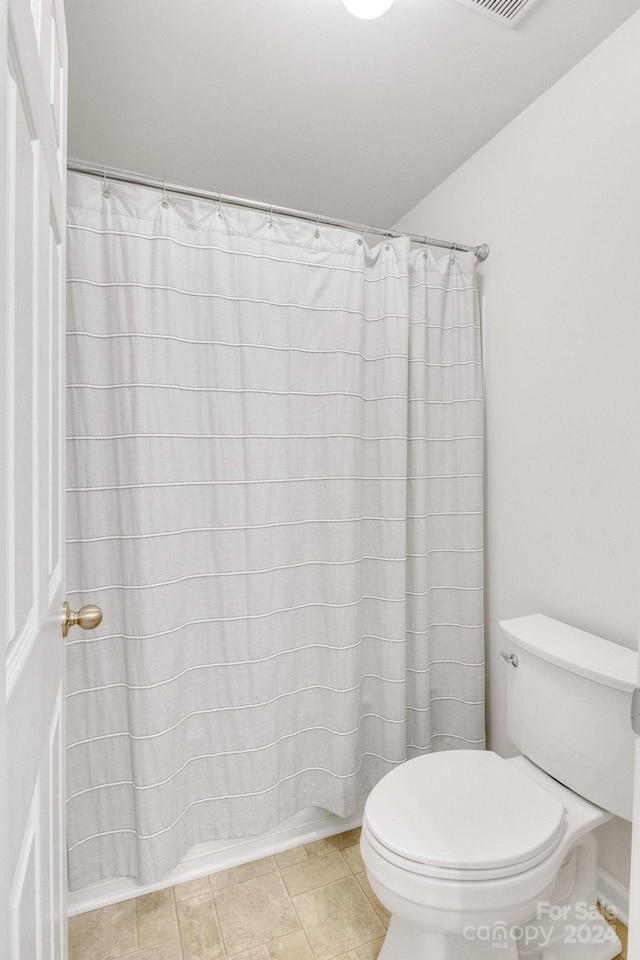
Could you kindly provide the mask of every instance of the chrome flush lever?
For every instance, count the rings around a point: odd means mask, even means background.
[[[518,658],[515,654],[504,651],[500,651],[500,654],[505,661],[513,666],[517,668],[519,666],[519,662]]]

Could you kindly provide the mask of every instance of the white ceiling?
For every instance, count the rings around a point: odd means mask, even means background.
[[[640,7],[640,0],[541,0],[514,30],[503,27],[451,0],[397,0],[389,13],[375,21],[361,21],[348,14],[340,0],[66,0],[70,55],[69,155],[212,190],[382,226],[389,226]]]

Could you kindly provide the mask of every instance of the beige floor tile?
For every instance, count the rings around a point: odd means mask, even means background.
[[[269,953],[266,945],[263,944],[259,946],[243,952],[239,954],[234,954],[230,960],[270,960]]]
[[[240,954],[236,954],[229,960],[314,960],[312,953],[303,932],[299,931],[286,937],[282,938]]]
[[[365,869],[365,865],[361,856],[359,844],[357,845],[349,846],[342,851],[342,855],[347,863],[352,873],[357,874],[363,872]]]
[[[294,897],[293,901],[307,938],[317,960],[330,960],[337,957],[384,935],[384,929],[355,878],[350,877]]]
[[[357,960],[377,960],[378,957],[384,942],[384,938],[377,940],[358,948],[356,951]]]
[[[275,855],[275,859],[277,866],[281,869],[308,859],[304,846],[299,846]]]
[[[260,876],[215,892],[214,899],[221,930],[228,953],[232,954],[241,952],[298,931],[300,925],[280,874],[276,872]]]
[[[345,846],[350,846],[355,844],[359,844],[361,835],[361,827],[357,827],[337,835],[345,841]]]
[[[309,858],[322,856],[336,850],[340,850],[358,843],[360,838],[360,827],[349,831],[322,839],[303,846]]]
[[[161,944],[150,947],[131,955],[130,960],[182,960],[182,956],[179,939],[175,939]]]
[[[389,924],[391,916],[390,912],[380,903],[369,883],[366,872],[362,872],[355,877],[364,892],[381,922],[386,930]]]
[[[337,958],[335,960],[377,960],[379,954],[383,945],[384,939],[380,939],[367,944]]]
[[[137,951],[135,904],[132,899],[70,918],[68,925],[69,951],[69,960],[114,960]]]
[[[622,922],[617,920],[615,923],[616,932],[621,941],[622,945],[621,957],[626,960],[628,952],[628,929]]]
[[[210,888],[209,877],[207,876],[188,881],[174,886],[174,894],[176,902],[179,902],[210,893]]]
[[[298,930],[298,932],[277,940],[267,945],[269,952],[269,960],[314,960],[311,950],[304,932]]]
[[[270,856],[265,858],[236,866],[210,875],[209,880],[211,889],[215,892],[225,889],[232,886],[274,872],[276,869],[274,857]]]
[[[137,898],[135,902],[139,948],[145,948],[178,938],[178,930],[176,912],[172,887]]]
[[[339,850],[321,857],[316,858],[282,869],[281,874],[291,897],[296,895],[345,877],[350,876],[350,871]]]
[[[202,896],[188,899],[177,904],[177,912],[181,946],[184,960],[221,960],[224,956],[224,949],[214,907],[212,893]]]

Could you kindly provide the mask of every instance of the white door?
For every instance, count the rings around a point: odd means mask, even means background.
[[[66,868],[64,817],[63,642],[60,629],[64,584],[63,486],[64,297],[66,122],[66,43],[62,0],[0,0],[0,115],[3,135],[0,145],[0,365],[0,443],[0,566],[2,634],[0,683],[0,958],[11,960],[62,960],[66,955]]]

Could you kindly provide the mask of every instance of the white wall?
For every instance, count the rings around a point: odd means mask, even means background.
[[[338,0],[138,0],[65,0],[70,52],[69,155],[233,195],[374,224],[392,222],[639,8],[640,0],[546,0],[515,30],[506,29],[450,0],[400,0],[383,18],[365,22],[350,15]],[[427,119],[438,132],[432,139],[422,135]],[[403,175],[397,176],[399,156]]]
[[[399,229],[492,246],[483,271],[487,414],[487,541],[490,737],[493,748],[505,754],[513,752],[505,731],[504,664],[500,658],[499,620],[539,611],[631,647],[636,645],[640,606],[640,12],[636,14],[496,136],[400,221]],[[621,821],[608,826],[601,836],[601,862],[619,881],[628,884],[630,827]]]

